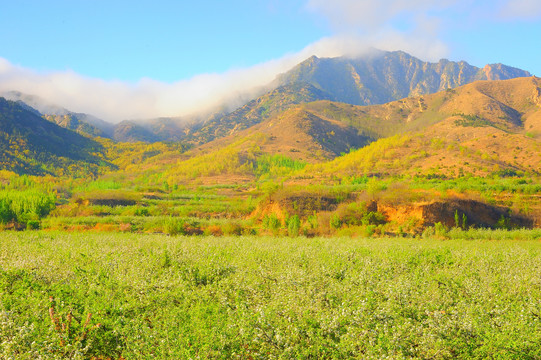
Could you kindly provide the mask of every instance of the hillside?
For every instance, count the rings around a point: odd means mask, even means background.
[[[328,95],[309,84],[288,84],[290,85],[280,86],[234,111],[227,114],[215,114],[210,117],[200,125],[195,125],[192,129],[188,130],[186,135],[185,140],[198,144],[203,144],[218,138],[241,132],[242,131],[298,104],[310,102],[318,100],[333,99]]]
[[[35,113],[24,108],[14,102],[0,98],[0,168],[18,173],[42,175],[46,174],[80,176],[86,176],[90,173],[97,174],[102,166],[109,167],[103,157],[104,148],[97,142],[46,120]]]
[[[230,174],[250,176],[258,173],[258,161],[263,157],[278,156],[305,163],[317,164],[306,168],[306,175],[318,174],[332,176],[417,174],[435,176],[453,177],[468,174],[483,176],[492,173],[541,172],[541,167],[537,160],[541,145],[538,139],[540,132],[540,80],[532,77],[500,81],[482,81],[430,95],[408,98],[382,105],[358,106],[325,100],[295,105],[271,116],[266,120],[207,143],[184,153],[173,153],[157,162],[152,157],[134,169],[135,173],[159,174],[176,179],[189,179]]]
[[[408,97],[434,93],[480,80],[498,80],[530,76],[529,72],[499,64],[487,65],[483,68],[475,67],[463,61],[457,62],[442,60],[437,63],[425,62],[403,52],[391,52],[375,51],[371,55],[355,58],[318,58],[314,56],[306,60],[287,72],[278,76],[274,82],[268,86],[271,90],[233,111],[228,112],[218,109],[209,114],[171,118],[162,118],[134,121],[123,121],[107,131],[98,126],[107,136],[119,141],[137,142],[181,141],[196,145],[201,145],[216,139],[240,132],[294,106],[319,100],[326,100],[356,105],[381,104]]]
[[[191,177],[195,174],[217,175],[230,173],[255,174],[260,156],[281,156],[306,163],[316,163],[339,158],[328,164],[322,165],[314,171],[320,173],[352,175],[357,173],[376,174],[428,174],[440,176],[456,176],[469,173],[479,175],[501,171],[520,172],[541,172],[537,159],[541,133],[541,100],[540,80],[534,77],[495,81],[480,81],[454,89],[447,89],[439,93],[407,98],[381,105],[359,106],[325,100],[307,102],[322,95],[312,85],[280,88],[250,103],[233,113],[191,131],[186,123],[184,128],[177,126],[174,119],[160,119],[144,126],[131,122],[123,122],[117,126],[117,133],[122,130],[122,137],[131,141],[157,142],[159,138],[155,133],[167,134],[174,139],[175,130],[184,134],[184,141],[207,144],[188,152],[172,150],[158,162],[151,159],[156,155],[154,150],[135,171],[165,172],[173,176]],[[19,172],[40,173],[54,173],[58,171],[34,159],[65,158],[95,166],[99,161],[87,149],[98,149],[102,146],[83,136],[74,141],[72,131],[58,134],[50,139],[36,135],[34,122],[42,124],[44,120],[34,113],[19,106],[15,112],[24,112],[25,122],[11,121],[29,130],[18,132],[26,135],[22,139],[24,149],[19,151],[12,148],[4,153],[4,168],[14,168]],[[340,155],[365,146],[378,139],[376,143],[342,157]],[[14,111],[15,103],[4,102],[13,108],[5,114]],[[386,139],[399,134],[402,140]],[[235,123],[239,118],[248,119],[247,122]],[[207,169],[192,172],[194,166]],[[115,162],[124,163],[121,158],[115,157]],[[24,157],[24,150],[34,155]],[[58,118],[70,119],[69,114]]]
[[[305,110],[300,106],[282,112],[261,123],[232,135],[215,140],[185,152],[170,152],[167,156],[153,157],[146,159],[129,170],[132,176],[148,179],[159,177],[186,184],[194,180],[200,182],[207,178],[212,178],[211,182],[230,181],[249,181],[269,172],[276,176],[286,175],[293,170],[300,169],[308,163],[323,162],[337,157],[353,148],[360,148],[374,140],[355,129],[339,121],[323,119]]]
[[[76,132],[82,135],[93,137],[102,137],[111,138],[110,129],[105,131],[98,127],[91,124],[88,120],[89,115],[73,113],[70,113],[65,115],[56,115],[44,114],[42,117],[47,120],[56,124],[62,127]]]
[[[464,230],[467,226],[501,228],[538,226],[541,222],[538,180],[541,176],[541,79],[532,77],[507,80],[481,81],[433,94],[407,98],[381,105],[360,106],[324,100],[298,104],[279,110],[278,106],[266,120],[193,148],[181,143],[121,143],[100,137],[96,148],[92,140],[57,126],[12,102],[3,102],[3,160],[4,168],[19,173],[65,175],[83,178],[78,180],[66,177],[50,180],[62,185],[64,203],[52,215],[46,228],[134,231],[156,231],[197,234],[207,231],[212,234],[270,232],[298,233],[300,228],[307,235],[339,233],[344,230],[356,234],[379,229],[377,234],[418,234],[438,224],[449,227],[458,226],[457,215]],[[172,228],[165,218],[190,217],[178,222],[182,228]],[[15,182],[13,173],[5,173],[2,182],[6,187]],[[89,173],[103,175],[95,181],[88,181]],[[287,222],[297,220],[298,230]]]
[[[161,140],[159,136],[146,126],[142,126],[142,125],[132,121],[122,121],[114,127],[113,139],[116,141],[125,142],[146,142],[148,143],[157,142]]]
[[[25,109],[35,113],[60,126],[74,131],[80,134],[91,136],[96,136],[112,138],[113,134],[114,125],[88,114],[74,112],[60,106],[51,103],[37,96],[26,94],[16,91],[10,91],[0,95],[8,100],[15,101]]]
[[[375,139],[361,134],[354,128],[339,121],[321,118],[300,105],[281,112],[267,120],[239,132],[206,144],[193,151],[193,153],[199,152],[204,153],[216,150],[244,138],[254,137],[255,135],[262,140],[256,144],[262,154],[280,154],[296,160],[311,162],[325,161],[337,157],[353,148],[361,148]]]
[[[424,62],[403,52],[378,52],[372,55],[354,59],[346,58],[318,58],[313,56],[286,73],[279,75],[272,85],[274,89],[231,113],[219,116],[214,115],[200,126],[189,126],[184,130],[186,135],[179,138],[197,144],[202,144],[217,138],[237,133],[296,105],[321,100],[326,100],[356,105],[382,104],[408,97],[434,93],[480,80],[498,80],[530,76],[529,72],[499,64],[488,65],[483,68],[478,68],[463,61],[457,62],[442,60],[437,63]]]
[[[165,117],[153,119],[130,121],[123,121],[115,125],[113,140],[120,142],[156,142],[160,141],[169,142],[177,142],[181,141],[195,143],[208,142],[199,138],[201,134],[191,135],[203,126],[203,122],[218,118],[226,114],[222,111],[218,110],[209,115],[197,115],[178,117]]]
[[[328,174],[420,174],[437,176],[484,175],[491,173],[541,172],[539,157],[541,153],[541,82],[539,78],[532,77],[500,81],[481,81],[435,94],[405,99],[383,105],[363,107],[353,107],[325,102],[312,103],[306,106],[330,118],[343,121],[358,128],[367,128],[380,137],[395,135],[389,138],[384,138],[363,149],[359,150],[321,166],[317,169]]]

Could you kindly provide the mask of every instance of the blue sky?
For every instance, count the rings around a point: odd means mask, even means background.
[[[535,0],[267,0],[132,1],[115,0],[19,0],[0,2],[0,90],[16,90],[32,92],[77,111],[91,112],[112,121],[126,118],[182,115],[226,101],[236,105],[254,94],[250,89],[262,85],[304,58],[314,54],[321,56],[337,56],[372,46],[388,50],[404,50],[424,60],[435,61],[442,57],[454,60],[465,60],[477,66],[498,62],[524,69],[541,77],[541,1]]]
[[[136,81],[144,76],[163,81],[175,81],[203,73],[224,72],[232,68],[247,67],[297,51],[322,37],[330,34],[329,30],[319,24],[316,16],[305,9],[303,1],[206,0],[190,1],[46,0],[5,1],[0,12],[0,31],[2,38],[0,55],[13,63],[39,70],[59,70],[70,69],[82,74],[94,77]]]

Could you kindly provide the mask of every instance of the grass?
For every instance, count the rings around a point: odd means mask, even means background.
[[[406,239],[227,237],[192,237],[156,235],[43,232],[3,232],[0,248],[0,358],[118,358],[135,359],[208,358],[230,359],[349,358],[369,359],[452,358],[535,359],[541,357],[541,277],[541,245],[537,235],[523,230],[518,238],[536,240],[468,240]],[[65,327],[71,319],[70,331]]]

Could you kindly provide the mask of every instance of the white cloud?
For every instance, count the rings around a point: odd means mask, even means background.
[[[499,14],[502,18],[509,19],[533,19],[541,17],[541,0],[511,0],[504,3],[500,10]]]
[[[363,44],[386,50],[404,50],[425,60],[436,61],[442,57],[446,57],[450,51],[447,44],[442,41],[443,33],[451,33],[456,29],[461,29],[466,25],[474,28],[480,24],[494,23],[498,24],[505,20],[531,20],[541,18],[541,0],[376,0],[306,0],[306,8],[326,19],[335,33],[340,34],[349,34],[362,39]]]
[[[541,0],[535,0],[394,0],[307,0],[306,7],[310,10],[322,16],[327,19],[336,32],[359,32],[367,36],[371,36],[376,33],[390,29],[396,30],[396,20],[410,19],[414,29],[425,27],[427,22],[442,20],[446,20],[448,25],[460,26],[465,19],[480,19],[496,21],[503,19],[519,20],[524,19],[535,19],[541,17]],[[401,29],[402,33],[407,34],[409,29]],[[454,19],[451,13],[460,15]],[[450,24],[453,20],[456,24]]]
[[[220,74],[202,74],[189,79],[167,84],[147,78],[136,82],[107,81],[83,76],[72,71],[40,72],[14,65],[0,58],[0,91],[18,91],[37,96],[73,111],[89,113],[109,121],[117,122],[126,119],[138,119],[171,116],[183,116],[211,109],[225,104],[231,110],[263,92],[265,86],[274,80],[277,74],[284,72],[310,56],[331,57],[346,55],[353,56],[363,55],[372,48],[387,50],[404,50],[426,60],[437,60],[448,53],[445,45],[433,36],[425,36],[434,30],[432,19],[418,19],[419,26],[406,34],[384,24],[391,18],[411,9],[412,4],[427,9],[434,8],[430,0],[395,0],[385,1],[339,0],[329,2],[322,0],[309,0],[308,5],[312,10],[322,12],[333,18],[338,23],[346,23],[354,27],[357,23],[366,24],[379,31],[371,31],[369,35],[352,32],[339,32],[334,36],[321,39],[298,52],[248,68],[236,69]]]
[[[211,110],[216,107],[225,105],[228,109],[232,110],[266,91],[265,86],[272,82],[278,74],[288,70],[300,62],[313,55],[320,57],[334,57],[343,55],[358,56],[365,54],[375,47],[385,50],[393,50],[400,49],[424,56],[432,57],[444,51],[442,43],[439,47],[419,41],[407,41],[395,33],[388,33],[368,41],[359,37],[343,36],[324,38],[295,53],[248,68],[236,69],[220,74],[204,74],[173,83],[165,83],[146,78],[134,83],[115,81],[108,81],[83,76],[72,71],[40,72],[11,64],[8,60],[0,58],[0,92],[17,91],[31,95],[36,95],[54,104],[62,106],[72,111],[88,113],[112,122],[131,119],[184,116]],[[424,51],[430,47],[433,53]]]
[[[250,97],[257,88],[271,82],[276,74],[294,65],[298,58],[293,55],[282,59],[268,62],[251,68],[232,70],[223,74],[206,74],[173,83],[166,83],[148,79],[142,79],[135,83],[116,81],[108,81],[83,76],[72,71],[52,72],[38,72],[12,64],[5,59],[0,58],[0,92],[9,91],[18,91],[32,95],[36,95],[48,101],[65,107],[73,111],[89,113],[115,123],[124,119],[136,119],[166,116],[179,116],[186,115],[226,103],[233,107]]]
[[[73,111],[89,113],[110,121],[116,122],[126,119],[139,119],[170,116],[183,116],[211,109],[225,104],[230,110],[241,105],[251,98],[263,92],[265,86],[271,82],[277,74],[284,72],[310,56],[315,55],[320,57],[355,56],[366,54],[372,48],[387,50],[403,50],[424,60],[436,61],[448,55],[447,45],[440,39],[440,30],[449,26],[448,11],[471,19],[482,13],[492,18],[500,11],[513,18],[541,16],[541,0],[500,0],[496,3],[486,0],[444,0],[436,2],[431,0],[306,0],[308,8],[326,18],[333,24],[336,35],[321,39],[298,52],[248,68],[236,69],[220,74],[202,74],[189,79],[167,84],[147,78],[136,82],[107,81],[83,76],[72,71],[39,72],[11,64],[8,60],[0,58],[0,91],[17,91],[38,96]]]
[[[309,10],[318,14],[327,19],[333,29],[336,33],[362,40],[362,44],[386,50],[403,50],[411,53],[426,60],[436,61],[448,54],[448,48],[439,38],[440,19],[436,14],[447,8],[456,4],[458,0],[442,0],[436,2],[432,0],[336,0],[332,1],[322,0],[308,0],[306,5]]]
[[[308,0],[307,7],[311,10],[320,13],[328,18],[333,26],[339,31],[345,30],[356,29],[364,30],[370,32],[381,29],[397,16],[404,13],[417,14],[431,10],[444,8],[455,2],[451,0],[434,1],[432,0],[335,0],[331,1],[323,0]]]

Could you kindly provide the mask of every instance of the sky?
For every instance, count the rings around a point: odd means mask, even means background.
[[[201,0],[196,1],[172,0],[46,0],[0,0],[0,91],[15,90],[35,95],[74,111],[90,113],[109,121],[166,116],[184,116],[224,104],[233,108],[259,94],[274,77],[312,55],[323,57],[362,55],[370,46],[385,50],[403,50],[426,61],[436,61],[440,59],[463,60],[480,67],[488,63],[502,63],[529,71],[541,77],[541,0]]]

